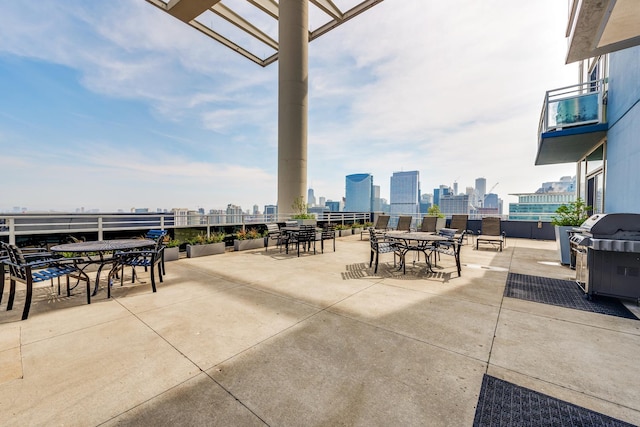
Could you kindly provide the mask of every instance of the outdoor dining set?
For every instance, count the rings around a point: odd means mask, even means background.
[[[86,287],[87,305],[98,291],[102,272],[106,270],[107,298],[111,297],[111,287],[118,278],[123,285],[125,267],[130,267],[132,284],[137,280],[136,267],[149,271],[152,290],[156,293],[156,277],[162,282],[166,272],[164,264],[164,242],[167,237],[167,230],[149,230],[144,238],[88,241],[77,241],[53,246],[48,249],[40,248],[22,248],[0,241],[0,304],[4,295],[5,276],[8,271],[9,287],[7,310],[12,310],[16,293],[16,282],[24,283],[26,290],[22,320],[28,319],[35,284],[50,281],[52,287],[57,279],[57,294],[61,295],[61,280],[65,279],[67,296],[71,296],[71,291],[83,282]],[[371,250],[369,266],[377,274],[380,254],[394,253],[394,265],[406,275],[407,255],[414,254],[413,265],[424,254],[426,268],[431,273],[441,255],[452,256],[455,260],[457,274],[461,275],[460,251],[469,234],[467,230],[467,215],[453,215],[448,227],[438,227],[436,216],[425,216],[418,228],[412,228],[413,217],[401,215],[395,228],[389,228],[390,215],[379,215],[374,226],[368,229]],[[266,224],[265,248],[268,252],[268,241],[274,241],[280,253],[295,250],[298,258],[303,253],[316,254],[316,243],[320,242],[320,251],[324,254],[324,244],[328,241],[336,251],[336,224],[324,224],[321,228],[314,225],[301,225],[294,221],[288,221],[283,224]],[[501,251],[506,244],[505,234],[500,230],[500,218],[484,218],[475,238],[476,249],[483,243],[492,245]],[[95,277],[89,277],[87,271],[95,271]],[[96,270],[90,270],[88,266],[96,266]]]

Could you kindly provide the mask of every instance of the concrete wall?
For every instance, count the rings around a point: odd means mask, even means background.
[[[605,208],[605,212],[621,212],[640,213],[640,47],[635,47],[610,54],[610,76],[609,81],[608,116],[609,127],[607,149],[607,166]]]

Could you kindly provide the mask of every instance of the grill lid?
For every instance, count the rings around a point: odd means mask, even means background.
[[[596,239],[614,239],[640,241],[640,214],[624,213],[613,213],[609,214],[597,214],[592,216],[584,222],[580,227],[584,232],[589,234]]]

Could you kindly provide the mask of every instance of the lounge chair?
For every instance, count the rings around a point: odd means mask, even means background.
[[[506,233],[501,230],[501,219],[498,217],[486,217],[482,219],[481,230],[478,231],[478,235],[476,238],[476,250],[479,249],[479,245],[480,243],[493,245],[501,251],[503,250],[503,244],[506,248]]]
[[[457,230],[456,234],[456,238],[460,236],[462,233],[467,231],[468,215],[464,214],[459,214],[457,215],[453,214],[450,223],[449,228]],[[465,234],[464,238],[466,242],[468,236]]]

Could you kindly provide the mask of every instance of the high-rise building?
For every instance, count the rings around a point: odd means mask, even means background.
[[[575,201],[576,197],[575,187],[576,181],[576,177],[565,176],[558,181],[545,182],[535,193],[517,193],[512,195],[518,196],[518,203],[509,203],[509,219],[513,220],[534,221],[542,220],[547,221],[551,220],[555,212],[561,205]],[[489,198],[487,196],[487,204]]]
[[[484,197],[486,193],[486,179],[482,177],[475,179],[475,188],[479,203],[482,204],[484,200]]]
[[[370,174],[363,173],[361,174],[354,174],[346,176],[345,199],[346,197],[344,210],[348,212],[371,212],[372,208],[373,180],[373,176]]]
[[[314,190],[311,188],[308,189],[307,204],[312,207],[316,205],[316,199],[314,194]]]
[[[227,219],[227,223],[242,223],[242,218],[243,214],[241,206],[237,206],[229,203],[226,209]]]
[[[381,212],[383,211],[383,207],[382,200],[380,197],[380,186],[374,184],[373,188],[373,192],[372,209],[373,212]]]
[[[405,214],[406,215],[419,215],[420,188],[419,177],[419,171],[404,171],[402,172],[394,172],[390,180],[390,213],[393,215]]]

